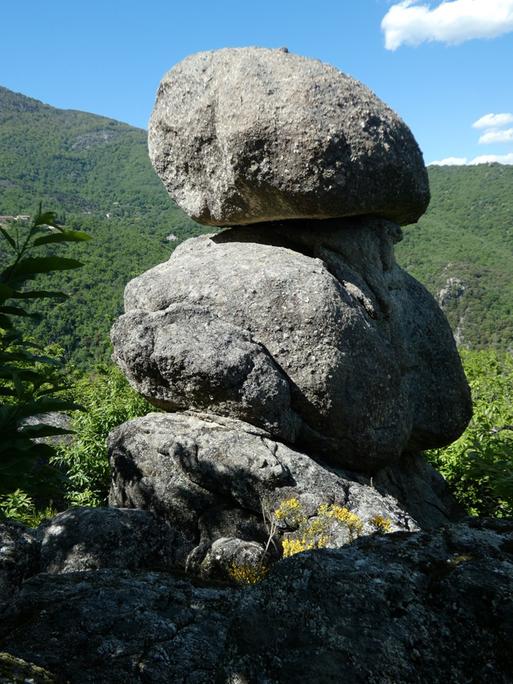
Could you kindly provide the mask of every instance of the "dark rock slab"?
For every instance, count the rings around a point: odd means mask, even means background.
[[[158,573],[132,573],[111,569],[83,573],[41,574],[27,582],[0,622],[0,648],[18,657],[34,662],[56,674],[59,682],[78,684],[177,683],[212,684],[225,644],[225,638],[233,607],[233,594],[223,588],[194,586],[190,581]]]
[[[368,537],[343,548],[304,553],[278,563],[264,581],[247,589],[209,585],[162,573],[138,573],[115,570],[58,574],[41,574],[26,581],[0,620],[0,650],[53,672],[56,681],[77,684],[169,684],[297,684],[332,684],[346,681],[357,684],[441,684],[510,684],[513,672],[513,521],[470,520],[431,531]]]
[[[228,635],[228,651],[221,681],[292,684],[350,682],[354,684],[413,683],[432,684],[449,683],[509,684],[513,677],[513,654],[510,646],[513,635],[513,523],[496,521],[472,521],[467,524],[450,526],[431,533],[397,534],[363,539],[342,549],[303,554],[275,566],[269,578],[244,595]]]
[[[181,535],[171,528],[163,521],[159,520],[149,511],[113,508],[76,508],[62,512],[40,526],[37,531],[38,536],[41,541],[41,571],[55,573],[94,570],[105,568],[119,568],[127,570],[168,570],[176,566],[183,543]]]

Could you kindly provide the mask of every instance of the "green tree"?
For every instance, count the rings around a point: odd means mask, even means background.
[[[40,345],[21,331],[18,321],[24,319],[38,320],[39,316],[30,305],[44,299],[61,301],[67,297],[61,291],[43,290],[26,286],[40,275],[79,268],[82,264],[76,260],[47,253],[49,248],[62,243],[81,242],[90,239],[86,233],[67,229],[57,225],[53,212],[41,212],[41,206],[31,225],[12,224],[0,228],[0,242],[3,254],[3,263],[9,263],[0,273],[0,496],[21,489],[34,496],[47,496],[57,475],[49,465],[56,448],[45,439],[66,433],[70,430],[50,424],[41,417],[50,412],[75,410],[78,406],[61,395],[65,386],[60,360],[54,355],[48,355]]]

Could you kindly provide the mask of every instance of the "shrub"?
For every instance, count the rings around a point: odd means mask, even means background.
[[[32,498],[22,490],[18,489],[0,497],[0,512],[7,518],[15,520],[33,528],[37,527],[43,521],[56,515],[58,511],[50,505],[39,509]]]
[[[462,356],[467,376],[472,390],[474,414],[467,430],[456,442],[445,448],[427,452],[428,458],[446,479],[459,502],[473,515],[485,516],[508,517],[513,515],[513,357],[509,354],[490,351],[463,351]]]
[[[383,534],[388,533],[391,529],[391,520],[381,515],[376,515],[371,518],[369,522],[374,529],[376,533]]]
[[[360,517],[346,508],[336,504],[321,504],[316,511],[316,516],[310,518],[306,516],[297,497],[284,500],[273,512],[271,528],[273,535],[277,522],[283,522],[296,530],[282,540],[283,557],[289,557],[298,553],[328,546],[336,530],[336,524],[342,524],[348,531],[351,542],[363,533],[363,523]]]
[[[34,526],[45,518],[55,514],[55,508],[71,505],[100,505],[106,502],[109,472],[106,445],[108,431],[124,421],[148,412],[150,406],[134,392],[117,369],[104,367],[87,376],[79,377],[69,369],[64,369],[58,349],[41,349],[37,343],[17,328],[14,322],[20,318],[38,318],[38,314],[25,308],[25,304],[49,298],[59,302],[67,298],[61,291],[28,289],[24,286],[39,275],[81,267],[77,260],[59,257],[46,251],[62,243],[82,242],[90,238],[84,233],[57,226],[54,213],[39,211],[30,227],[12,223],[8,228],[0,227],[0,240],[5,246],[2,262],[11,261],[0,274],[0,514]],[[72,430],[46,423],[44,415],[50,412],[67,412],[82,408],[72,419]],[[74,432],[76,437],[66,443],[54,444],[49,438]],[[33,251],[46,250],[42,256],[32,256]]]
[[[308,518],[299,499],[292,497],[284,500],[271,512],[263,510],[263,516],[267,526],[269,536],[266,546],[259,563],[251,564],[232,564],[229,575],[237,584],[248,585],[257,583],[266,577],[269,571],[269,567],[265,561],[271,543],[278,549],[275,539],[279,525],[294,530],[281,539],[281,556],[286,558],[302,552],[327,547],[333,539],[338,524],[343,526],[347,529],[351,542],[363,533],[364,525],[360,517],[348,509],[337,504],[322,504],[317,508],[316,515]],[[375,528],[382,532],[389,531],[391,525],[390,521],[382,516],[375,516]]]
[[[144,415],[154,409],[130,387],[121,372],[115,366],[101,366],[92,373],[79,377],[71,387],[71,395],[74,401],[82,405],[84,410],[73,417],[72,426],[75,434],[71,442],[59,444],[51,461],[66,473],[65,500],[70,505],[100,506],[106,504],[109,485],[109,465],[107,451],[107,438],[110,431],[124,422],[133,418]]]
[[[269,571],[269,566],[262,564],[252,564],[248,563],[242,564],[233,563],[228,571],[231,578],[236,584],[243,585],[253,585],[263,580],[267,575]]]

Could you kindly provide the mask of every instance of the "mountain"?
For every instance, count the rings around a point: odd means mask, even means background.
[[[66,356],[83,366],[110,357],[108,333],[114,319],[121,312],[123,288],[129,279],[169,257],[173,247],[185,238],[205,232],[174,205],[152,168],[148,157],[145,131],[107,118],[82,112],[58,109],[0,87],[0,215],[34,214],[40,201],[44,209],[56,211],[61,221],[70,227],[86,230],[95,238],[87,243],[68,248],[65,255],[79,258],[85,264],[81,270],[59,274],[59,286],[71,295],[70,300],[58,305],[47,305],[42,322],[37,327],[36,334],[42,341],[59,344],[64,349]]]
[[[498,349],[513,351],[513,166],[494,164],[485,164],[476,166],[450,167],[429,167],[429,172],[432,200],[427,212],[416,225],[405,228],[403,241],[397,246],[397,257],[401,264],[428,287],[438,300],[447,315],[459,344],[469,348],[494,347]]]
[[[145,131],[104,117],[72,110],[60,110],[0,87],[0,206],[2,214],[31,212],[39,200],[61,211],[82,215],[94,214],[104,218],[107,213],[116,218],[142,217],[149,222],[157,217],[175,219],[177,214],[159,180],[153,172],[148,158]]]
[[[151,167],[147,154],[146,131],[94,114],[55,108],[0,87],[0,215],[33,214],[41,200],[44,208],[56,211],[67,226],[87,230],[95,240],[66,250],[82,260],[84,268],[59,275],[59,286],[72,295],[66,303],[49,306],[36,332],[41,341],[59,343],[68,358],[83,366],[109,358],[108,330],[122,308],[122,292],[127,280],[169,257],[174,247],[187,237],[211,231],[191,221],[173,204]],[[429,288],[444,308],[460,345],[476,348],[491,346],[501,349],[513,349],[513,167],[494,164],[469,167],[429,167],[432,201],[427,213],[415,226],[405,227],[403,240],[397,247],[398,261]]]

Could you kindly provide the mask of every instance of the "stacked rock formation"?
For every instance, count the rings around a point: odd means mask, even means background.
[[[175,201],[195,220],[229,230],[185,241],[168,260],[127,284],[124,313],[112,329],[114,357],[133,386],[149,401],[165,411],[125,424],[111,435],[112,505],[145,508],[157,512],[182,534],[181,564],[210,573],[213,550],[229,564],[237,553],[245,558],[261,555],[268,532],[265,516],[287,498],[296,498],[311,518],[323,503],[342,505],[359,516],[367,533],[374,515],[388,519],[391,530],[438,524],[455,514],[451,499],[418,452],[453,442],[466,427],[471,410],[469,391],[449,326],[432,296],[394,261],[394,244],[402,238],[400,223],[415,222],[428,206],[429,194],[427,174],[420,151],[406,124],[364,86],[327,65],[279,50],[248,48],[201,53],[184,60],[163,78],[150,124],[149,143],[151,161]],[[276,533],[284,538],[292,531],[285,526]],[[344,535],[335,535],[333,545],[345,543]]]
[[[395,263],[393,248],[401,236],[400,223],[417,220],[428,202],[427,176],[419,149],[407,127],[366,88],[328,66],[278,50],[243,49],[204,53],[185,60],[163,79],[150,129],[150,152],[156,168],[177,202],[195,219],[229,229],[187,241],[168,260],[127,285],[124,314],[113,328],[114,355],[133,386],[163,411],[121,425],[109,436],[112,479],[109,508],[67,510],[32,531],[12,522],[0,524],[0,681],[95,683],[222,683],[427,682],[510,684],[513,667],[513,522],[504,520],[463,519],[442,478],[426,463],[420,451],[448,443],[462,432],[470,416],[469,392],[448,325],[431,295]],[[305,528],[318,546],[338,547],[294,556],[271,567],[266,578],[242,591],[233,584],[235,567],[251,582],[287,549],[300,550]]]

